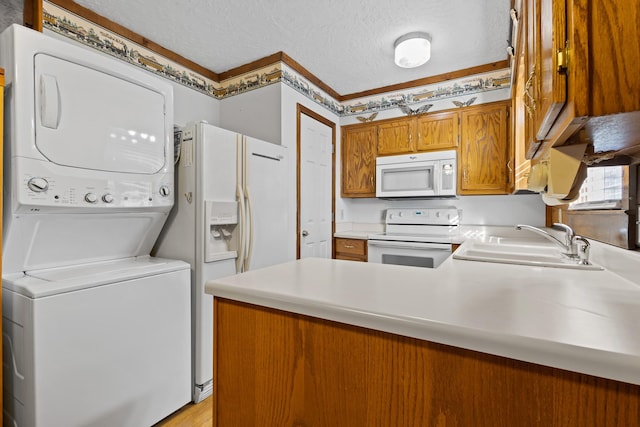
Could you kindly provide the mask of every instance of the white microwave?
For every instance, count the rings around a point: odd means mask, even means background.
[[[451,150],[440,151],[381,157],[376,157],[376,197],[383,198],[400,198],[415,197],[419,198],[430,197],[451,197],[456,196],[457,170],[456,151]]]

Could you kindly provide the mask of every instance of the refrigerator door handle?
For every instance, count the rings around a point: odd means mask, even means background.
[[[236,263],[236,269],[237,273],[243,272],[244,263],[245,259],[245,235],[246,219],[245,204],[244,202],[245,196],[242,189],[242,187],[239,183],[237,186],[237,195],[238,203],[240,210],[240,217],[238,223],[239,228],[238,249],[238,255]]]
[[[245,197],[247,201],[247,221],[246,223],[248,227],[248,243],[245,260],[244,261],[244,271],[249,271],[250,266],[250,262],[253,249],[254,230],[252,204],[250,192],[248,186],[245,186]]]

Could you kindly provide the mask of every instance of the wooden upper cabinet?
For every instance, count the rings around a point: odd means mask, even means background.
[[[416,119],[417,139],[416,147],[417,151],[437,150],[454,148],[458,146],[459,138],[460,120],[459,111],[435,113],[420,116]]]
[[[537,91],[535,124],[536,136],[537,140],[544,140],[558,116],[566,101],[567,85],[566,69],[567,65],[568,53],[565,48],[566,42],[566,17],[565,0],[531,0],[537,2],[536,7],[539,12],[535,14],[539,31],[534,40],[535,50],[535,68],[533,80],[537,87]]]
[[[341,176],[341,197],[375,197],[375,161],[377,153],[377,125],[373,125],[345,127],[343,129],[341,156],[342,173]]]
[[[378,132],[377,155],[392,155],[403,154],[415,151],[413,140],[414,128],[414,120],[402,119],[382,123],[378,125]]]
[[[507,170],[510,157],[508,116],[510,101],[505,101],[465,108],[461,112],[461,140],[458,161],[458,194],[466,195],[477,194],[505,194],[509,193],[511,171]]]
[[[640,120],[640,79],[636,78],[640,64],[640,28],[637,22],[640,16],[637,1],[583,0],[524,0],[526,52],[524,107],[527,112],[526,120],[527,138],[530,148],[526,153],[529,158],[541,159],[547,157],[550,147],[585,142],[593,145],[593,152],[610,154],[623,151],[628,155],[630,147],[640,152],[640,135],[638,124]]]

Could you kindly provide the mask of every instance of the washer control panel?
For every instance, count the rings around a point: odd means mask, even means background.
[[[51,212],[72,207],[85,207],[91,209],[108,208],[171,208],[173,204],[173,174],[167,173],[150,175],[138,174],[127,174],[65,168],[49,163],[27,159],[19,159],[16,174],[12,178],[20,182],[15,195],[18,202],[18,212],[37,212],[43,210]],[[62,174],[53,169],[63,169],[66,174]]]

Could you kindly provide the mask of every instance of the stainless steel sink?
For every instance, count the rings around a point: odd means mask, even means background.
[[[580,264],[574,259],[568,259],[555,245],[533,240],[490,237],[483,241],[467,240],[453,255],[453,259],[498,263],[560,268],[566,268],[586,270],[603,270],[602,267],[592,264]]]

